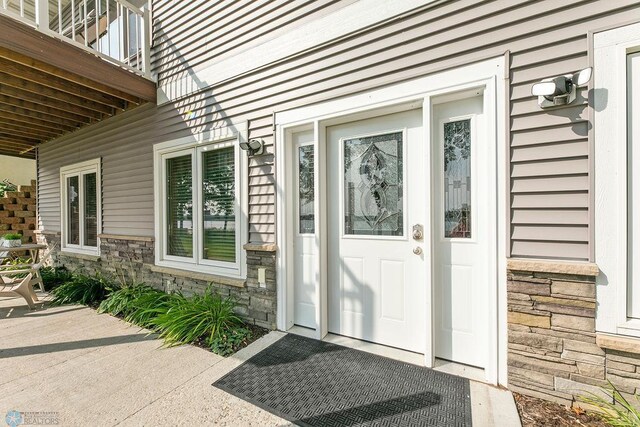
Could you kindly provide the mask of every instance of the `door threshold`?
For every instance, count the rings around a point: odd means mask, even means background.
[[[329,333],[322,339],[324,341],[350,348],[408,363],[420,366],[425,366],[424,361],[424,355],[422,354],[361,340],[345,336]],[[316,330],[295,325],[286,332],[317,339]]]
[[[487,382],[484,369],[451,361],[443,359],[436,358],[433,369],[439,371],[450,374],[466,378],[474,381],[486,383]]]

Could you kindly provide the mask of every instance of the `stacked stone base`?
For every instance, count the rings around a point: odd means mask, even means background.
[[[210,289],[226,297],[233,297],[238,304],[237,311],[247,322],[269,329],[276,329],[276,293],[275,270],[275,251],[273,247],[264,247],[253,245],[247,249],[247,280],[225,278],[225,277],[155,266],[154,243],[153,238],[103,235],[100,240],[100,257],[68,253],[57,250],[52,256],[54,266],[65,266],[70,270],[92,275],[100,274],[118,283],[143,283],[166,292],[178,291],[186,296],[203,293]],[[55,245],[60,248],[59,235],[43,233],[41,242]],[[266,286],[262,288],[258,282],[258,268],[266,269]]]
[[[576,274],[563,274],[555,272],[517,270],[511,269],[508,273],[508,374],[509,388],[516,392],[554,401],[569,406],[587,406],[578,398],[593,393],[604,396],[601,389],[611,381],[622,393],[636,403],[633,393],[640,393],[640,339],[613,337],[595,333],[596,292],[595,277],[597,270],[584,269]]]

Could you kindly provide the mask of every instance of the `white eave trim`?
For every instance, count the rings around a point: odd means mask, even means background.
[[[240,54],[217,61],[210,61],[206,67],[199,70],[192,70],[186,77],[158,86],[157,101],[159,105],[182,98],[233,77],[261,67],[338,38],[419,7],[424,6],[438,0],[360,0],[325,16],[315,19],[280,36],[245,51]]]

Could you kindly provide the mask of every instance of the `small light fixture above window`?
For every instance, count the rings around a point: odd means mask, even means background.
[[[261,139],[251,139],[247,142],[242,142],[239,144],[241,149],[247,152],[249,156],[260,155],[264,152],[264,141]]]
[[[538,97],[538,103],[541,108],[548,108],[554,106],[558,106],[571,104],[576,98],[576,89],[586,85],[591,78],[592,72],[592,68],[590,67],[573,74],[569,74],[546,79],[534,84],[531,89],[531,94]]]

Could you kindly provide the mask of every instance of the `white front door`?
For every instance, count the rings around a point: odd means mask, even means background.
[[[352,337],[421,353],[425,352],[425,297],[426,281],[424,271],[424,242],[412,236],[414,225],[423,226],[426,205],[424,137],[422,123],[422,110],[412,110],[334,126],[327,128],[327,148],[328,278],[328,331]]]
[[[495,172],[490,168],[489,145],[483,129],[483,96],[474,96],[470,98],[434,105],[433,110],[432,134],[433,238],[434,338],[435,344],[434,353],[436,357],[484,368],[487,363],[488,339],[488,272],[491,235],[493,228],[487,195],[496,190],[492,186]]]

